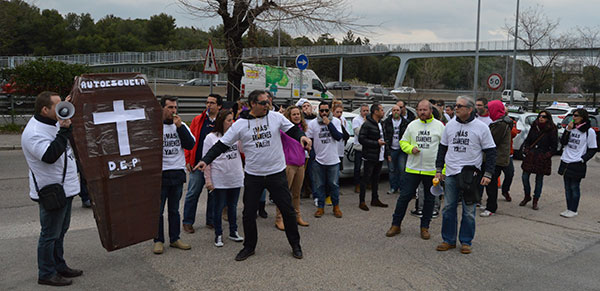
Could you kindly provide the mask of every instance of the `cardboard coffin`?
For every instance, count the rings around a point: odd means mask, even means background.
[[[85,74],[76,78],[72,93],[72,102],[75,107],[75,114],[72,119],[75,147],[81,166],[80,170],[86,180],[101,241],[104,248],[111,251],[154,238],[158,231],[162,166],[162,108],[150,88],[144,75],[135,73],[120,73],[118,74]]]

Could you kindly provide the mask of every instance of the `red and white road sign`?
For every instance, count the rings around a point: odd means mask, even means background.
[[[487,84],[490,89],[495,90],[499,89],[502,86],[503,82],[502,76],[496,73],[494,73],[490,75],[487,80]]]
[[[209,42],[205,58],[203,73],[210,74],[218,74],[218,69],[215,57],[214,50],[212,43],[212,42],[209,38]]]

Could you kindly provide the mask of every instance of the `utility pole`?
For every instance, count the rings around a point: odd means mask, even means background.
[[[517,0],[517,3],[515,19],[515,31],[514,40],[513,57],[512,70],[511,83],[510,104],[513,105],[514,103],[515,77],[516,73],[516,61],[517,49],[518,31],[519,9],[519,4],[520,0]]]
[[[477,99],[478,79],[479,56],[479,42],[480,20],[480,8],[481,0],[478,0],[477,17],[476,41],[475,62],[474,75],[473,96],[474,99]]]

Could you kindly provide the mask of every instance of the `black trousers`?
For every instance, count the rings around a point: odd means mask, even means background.
[[[264,189],[268,190],[271,198],[281,212],[285,229],[286,236],[291,246],[299,246],[300,240],[296,218],[296,213],[291,200],[291,194],[289,190],[285,170],[278,173],[266,176],[257,176],[246,173],[244,180],[244,192],[243,201],[244,205],[243,214],[243,223],[245,240],[244,241],[244,247],[248,249],[254,250],[256,246],[258,237],[256,219],[260,198]]]
[[[372,192],[371,201],[375,201],[378,200],[378,185],[380,178],[380,174],[382,167],[383,161],[372,161],[364,160],[364,170],[360,185],[360,194],[359,196],[360,202],[365,202],[366,186],[367,183],[370,183]]]
[[[498,194],[498,179],[501,174],[504,167],[496,166],[495,171],[491,179],[491,182],[486,186],[485,186],[487,194],[488,199],[487,197],[486,209],[493,213],[496,213],[498,206],[497,202]]]

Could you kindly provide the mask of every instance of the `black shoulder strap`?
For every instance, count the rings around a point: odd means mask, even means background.
[[[67,150],[65,149],[64,155],[65,155],[63,171],[63,175],[61,184],[65,185],[64,184],[65,178],[66,177],[67,163]],[[36,180],[35,176],[32,170],[30,169],[34,182],[35,187],[37,192],[39,192],[39,187]]]

